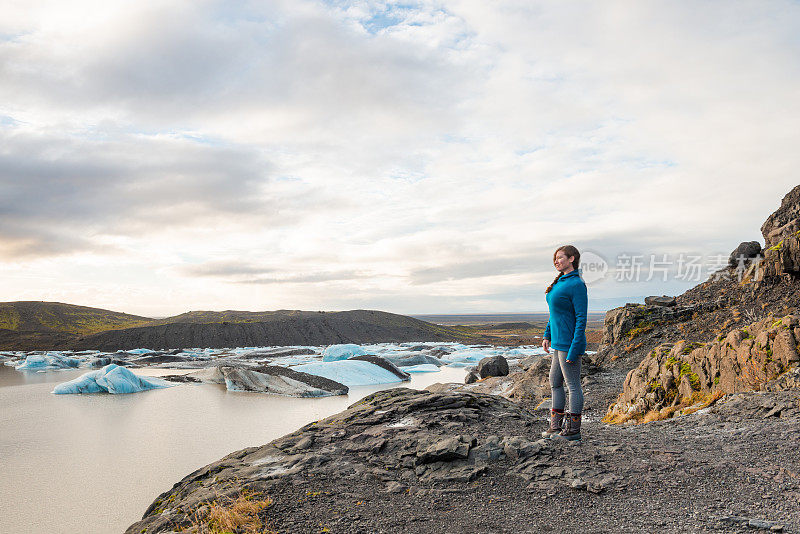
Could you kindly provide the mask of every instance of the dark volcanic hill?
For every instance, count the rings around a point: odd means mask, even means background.
[[[7,350],[25,350],[50,349],[63,346],[80,336],[118,328],[137,326],[149,323],[152,319],[144,317],[90,307],[54,302],[30,301],[0,302],[0,348]]]
[[[213,312],[206,311],[190,312],[166,319],[151,322],[146,326],[108,331],[82,337],[69,342],[69,349],[123,350],[135,348],[162,349],[192,347],[219,348],[241,346],[298,345],[323,345],[339,343],[361,343],[423,341],[464,341],[471,335],[457,329],[435,325],[406,316],[371,310],[358,310],[338,312],[319,312],[292,310],[281,310],[269,312],[247,312],[235,311]]]

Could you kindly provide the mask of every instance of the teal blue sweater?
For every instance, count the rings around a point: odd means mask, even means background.
[[[567,361],[573,362],[585,352],[586,346],[586,340],[585,331],[586,327],[588,298],[586,286],[577,269],[562,276],[554,285],[550,292],[546,293],[546,299],[550,314],[548,323],[544,333],[544,339],[551,340],[551,347],[556,350],[567,351]]]

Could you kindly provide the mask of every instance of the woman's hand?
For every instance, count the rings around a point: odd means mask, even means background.
[[[548,353],[550,352],[550,340],[548,339],[543,339],[542,344],[542,346],[547,354]]]

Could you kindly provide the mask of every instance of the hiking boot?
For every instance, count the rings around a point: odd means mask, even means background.
[[[580,430],[581,424],[581,414],[575,414],[569,413],[565,419],[564,427],[559,434],[553,435],[553,439],[562,439],[571,441],[580,440],[582,439]]]
[[[564,411],[562,410],[558,411],[553,409],[551,409],[550,425],[548,429],[542,432],[541,437],[548,438],[562,431],[562,424],[564,420]]]

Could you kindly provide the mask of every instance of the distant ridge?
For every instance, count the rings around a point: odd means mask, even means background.
[[[373,310],[357,310],[337,312],[286,310],[258,312],[236,311],[193,311],[158,320],[100,309],[61,303],[34,302],[0,302],[0,350],[98,350],[111,351],[137,348],[168,349],[193,347],[218,348],[243,346],[298,345],[323,345],[339,343],[363,343],[425,341],[474,341],[482,338],[467,330],[436,325],[406,316]]]
[[[0,302],[0,350],[45,350],[64,346],[80,336],[115,329],[143,325],[153,320],[145,317],[102,309],[57,302],[33,301]]]

